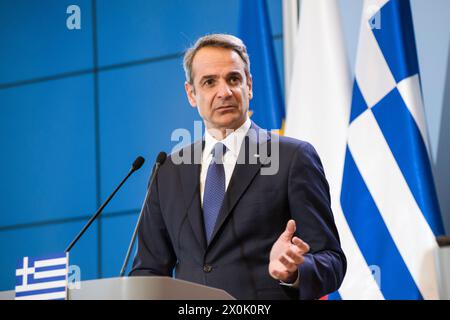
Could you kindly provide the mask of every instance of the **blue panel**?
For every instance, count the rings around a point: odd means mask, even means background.
[[[134,214],[115,217],[107,217],[102,219],[102,276],[106,278],[111,277],[117,277],[119,274],[134,230],[138,217],[138,211]],[[136,245],[135,244],[126,271],[126,275],[130,270],[134,258]]]
[[[0,193],[2,197],[0,204],[1,219],[0,226],[19,224],[58,218],[66,218],[90,214],[95,208],[96,203],[94,114],[92,84],[92,76],[87,75],[77,77],[0,90],[0,144],[2,148],[2,156],[0,160]]]
[[[188,47],[199,37],[208,33],[230,33],[235,34],[237,30],[238,6],[238,0],[217,1],[205,0],[173,0],[167,1],[151,0],[128,0],[125,6],[123,1],[115,0],[98,0],[97,9],[99,60],[101,66],[163,55],[172,54],[184,51]]]
[[[179,141],[171,142],[172,131],[178,128],[184,128],[193,133],[194,120],[201,120],[196,109],[191,107],[188,103],[184,89],[184,77],[181,58],[153,63],[130,68],[109,71],[100,73],[100,103],[101,191],[102,199],[106,198],[127,172],[136,156],[141,154],[146,160],[144,166],[130,178],[127,183],[106,208],[107,212],[140,208],[145,194],[145,189],[153,163],[159,151],[170,152]]]
[[[18,260],[25,256],[37,256],[64,251],[66,247],[75,236],[81,229],[86,221],[60,224],[22,228],[14,230],[0,231],[0,250],[2,257],[0,261],[0,290],[7,290],[14,289],[15,281],[15,271]],[[98,261],[97,246],[97,227],[94,223],[72,250],[70,254],[69,261],[69,265],[78,265],[81,270],[81,280],[85,280],[92,279],[97,277],[97,265]]]
[[[272,34],[275,36],[276,35],[280,35],[283,33],[282,18],[282,0],[265,0],[267,4],[268,8],[271,25]]]
[[[0,53],[0,84],[8,83],[27,79],[46,76],[64,72],[76,71],[80,69],[92,69],[92,60],[91,1],[87,0],[62,1],[46,0],[37,1],[32,0],[24,0],[20,1],[0,1],[0,38],[2,43]],[[81,12],[81,30],[69,30],[66,26],[66,20],[70,15],[66,13],[67,7],[72,4],[79,5]]]

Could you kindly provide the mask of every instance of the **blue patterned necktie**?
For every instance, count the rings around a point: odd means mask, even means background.
[[[227,149],[225,145],[217,142],[211,152],[212,156],[211,162],[208,168],[205,184],[203,202],[203,213],[204,217],[205,231],[208,243],[210,242],[212,233],[221,208],[225,193],[225,175],[223,163],[223,156]]]

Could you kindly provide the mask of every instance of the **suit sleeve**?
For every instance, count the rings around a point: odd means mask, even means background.
[[[316,299],[335,291],[341,286],[346,270],[346,258],[340,246],[339,236],[334,221],[330,201],[329,187],[318,155],[315,150],[309,143],[301,142],[293,156],[289,172],[289,205],[292,217],[296,222],[297,228],[296,235],[310,245],[310,252],[305,255],[305,261],[299,268],[299,299]]]
[[[144,205],[144,209],[141,223],[138,230],[138,243],[136,256],[135,256],[132,269],[129,276],[172,276],[172,272],[176,262],[176,258],[160,207],[158,187],[158,179],[156,180]]]

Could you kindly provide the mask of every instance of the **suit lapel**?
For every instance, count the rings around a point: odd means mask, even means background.
[[[187,209],[187,216],[199,244],[205,251],[206,247],[206,244],[200,200],[200,187],[199,187],[201,163],[201,158],[203,146],[203,141],[201,140],[195,143],[189,148],[183,149],[183,159],[190,159],[191,163],[183,163],[178,165],[180,174],[184,202]]]
[[[216,222],[214,230],[212,234],[210,243],[213,243],[215,237],[222,226],[238,201],[244,193],[260,169],[265,160],[260,158],[259,149],[260,146],[267,143],[270,139],[265,130],[260,129],[253,123],[243,142],[240,149],[238,160],[234,169],[224,200],[223,204]]]

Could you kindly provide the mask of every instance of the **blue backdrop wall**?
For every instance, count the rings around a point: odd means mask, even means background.
[[[236,34],[238,26],[239,0],[216,1],[204,0],[180,0],[160,1],[138,0],[117,1],[109,0],[76,0],[16,1],[0,0],[0,142],[1,147],[0,170],[0,257],[0,290],[13,289],[16,260],[25,255],[34,256],[63,250],[128,171],[137,154],[148,159],[142,169],[131,177],[107,207],[102,215],[71,252],[70,263],[80,266],[83,280],[118,275],[145,193],[145,189],[152,163],[160,150],[169,152],[179,141],[171,141],[172,130],[184,127],[193,133],[193,121],[200,119],[196,110],[190,107],[184,93],[183,53],[201,34],[221,32]],[[279,73],[282,80],[282,26],[281,1],[268,1]],[[77,4],[81,11],[81,30],[69,30],[66,26],[67,6]]]
[[[92,214],[120,181],[137,155],[143,155],[147,160],[142,169],[130,178],[105,210],[103,215],[84,236],[71,253],[70,263],[80,266],[83,280],[118,275],[144,196],[151,165],[160,150],[168,152],[179,142],[170,140],[175,128],[186,128],[193,134],[193,120],[200,120],[197,111],[189,106],[183,88],[182,54],[198,37],[207,33],[223,32],[236,34],[238,26],[239,0],[0,0],[0,290],[13,289],[16,259],[28,255],[33,256],[64,250]],[[425,104],[436,180],[444,220],[448,234],[450,229],[450,198],[448,192],[450,177],[450,26],[450,2],[446,0],[411,0]],[[350,64],[354,65],[362,5],[362,1],[339,0],[349,55]],[[263,0],[268,4],[279,75],[283,86],[283,46],[281,0]],[[67,8],[74,3],[81,9],[81,30],[69,30],[66,26]]]

